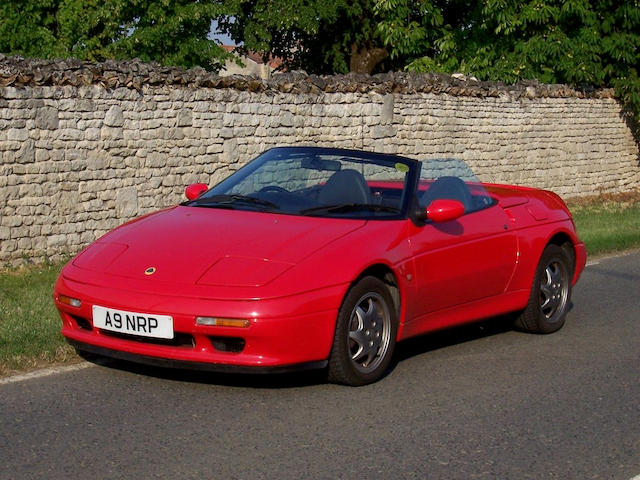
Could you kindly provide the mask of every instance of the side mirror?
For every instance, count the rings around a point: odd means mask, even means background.
[[[193,200],[199,197],[203,193],[208,190],[208,185],[201,183],[197,183],[189,185],[185,188],[185,195],[188,200]]]
[[[435,199],[426,207],[426,218],[436,223],[454,220],[462,216],[465,212],[465,208],[463,204],[457,200],[449,199]]]

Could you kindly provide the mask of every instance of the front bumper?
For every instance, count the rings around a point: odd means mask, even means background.
[[[183,369],[224,373],[253,374],[275,374],[292,372],[304,370],[325,368],[329,364],[327,360],[312,362],[299,363],[290,365],[268,366],[242,366],[230,364],[212,363],[207,363],[191,361],[175,360],[130,353],[125,351],[114,350],[80,342],[67,338],[67,342],[77,350],[102,356],[158,367]]]
[[[222,371],[284,371],[293,369],[323,367],[328,359],[333,339],[338,309],[347,286],[337,286],[293,296],[267,300],[211,300],[199,298],[170,297],[97,286],[75,281],[61,275],[55,286],[54,300],[62,320],[62,333],[69,343],[80,350],[141,363]],[[94,327],[92,319],[92,305],[150,314],[173,316],[174,339],[164,340],[114,333]],[[196,325],[196,316],[212,316],[228,318],[245,318],[251,320],[247,328]],[[81,307],[75,307],[59,302],[59,294],[82,300]]]

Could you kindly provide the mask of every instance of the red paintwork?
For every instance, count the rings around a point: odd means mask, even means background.
[[[189,200],[193,200],[199,197],[203,193],[208,190],[207,184],[201,183],[197,183],[189,185],[185,189],[185,195]]]
[[[574,284],[585,266],[586,254],[565,204],[551,192],[518,187],[484,185],[498,203],[490,207],[452,220],[418,226],[410,220],[353,220],[176,206],[130,222],[101,237],[65,266],[55,286],[54,299],[63,321],[62,334],[69,339],[114,350],[168,359],[242,366],[280,366],[328,359],[330,352],[338,310],[350,285],[369,268],[383,266],[394,274],[400,297],[398,339],[524,308],[540,255],[547,244],[557,235],[572,242],[576,256]],[[127,340],[80,328],[74,316],[91,323],[91,309],[94,304],[128,311],[173,315],[175,332],[193,335],[194,347],[160,345]],[[196,316],[208,316],[251,319],[249,328],[201,326],[195,324]],[[210,335],[242,337],[247,344],[240,354],[218,351],[209,339]],[[59,294],[83,300],[80,309],[58,302]],[[153,265],[157,272],[149,277],[143,271]]]
[[[463,204],[456,200],[444,199],[437,199],[430,203],[426,210],[427,218],[437,223],[450,221],[461,217],[464,213],[465,209]]]

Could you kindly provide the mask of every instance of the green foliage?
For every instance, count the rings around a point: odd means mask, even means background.
[[[132,10],[128,13],[126,27],[128,34],[113,45],[112,49],[118,57],[125,58],[135,56],[145,61],[155,60],[167,65],[194,66],[198,65],[210,70],[219,70],[228,56],[214,41],[207,38],[212,19],[221,14],[223,10],[220,4],[209,2],[195,2],[188,0],[173,1],[163,0],[142,0],[132,1],[120,0],[119,4]]]
[[[392,60],[402,55],[419,55],[425,51],[429,51],[434,37],[442,31],[443,20],[442,11],[429,1],[410,2],[406,0],[381,0],[375,4],[374,11],[382,20],[377,24],[377,29],[384,43],[389,46],[393,46],[390,55]]]
[[[14,0],[0,3],[0,52],[40,58],[70,57],[98,61],[111,58],[122,59],[137,57],[145,61],[157,61],[163,64],[188,67],[201,66],[210,70],[218,70],[230,56],[213,40],[207,38],[212,20],[224,13],[225,7],[221,1],[212,0],[195,2],[188,0],[111,0],[107,2],[98,0]]]
[[[56,14],[58,9],[56,0],[26,0],[22,2],[4,2],[0,4],[0,52],[13,53],[22,53],[28,56],[36,56],[41,52],[51,52],[54,56],[58,49],[56,34],[57,27]]]
[[[640,121],[640,81],[638,75],[640,60],[640,1],[589,0],[486,0],[479,2],[467,2],[428,0],[376,0],[376,11],[380,18],[378,30],[398,67],[418,71],[462,72],[484,80],[496,80],[511,83],[526,79],[536,79],[545,83],[566,83],[579,88],[583,86],[614,87],[620,100],[635,112],[636,119]]]
[[[382,46],[376,35],[376,24],[373,12],[374,3],[370,0],[332,0],[320,1],[298,0],[234,0],[228,3],[230,15],[219,18],[219,27],[237,42],[242,42],[244,49],[263,53],[266,57],[270,54],[283,58],[288,69],[303,69],[310,73],[347,73],[350,69],[350,62],[353,49],[372,48],[376,46]]]

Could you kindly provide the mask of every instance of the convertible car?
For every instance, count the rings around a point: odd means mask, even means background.
[[[307,368],[324,368],[330,381],[360,386],[380,379],[388,368],[397,340],[513,311],[517,329],[546,334],[562,328],[570,302],[571,290],[585,266],[586,253],[565,203],[550,191],[481,183],[462,160],[419,161],[392,155],[332,148],[285,147],[270,149],[214,187],[199,183],[186,187],[186,202],[136,219],[113,230],[84,249],[64,267],[55,286],[54,299],[62,319],[62,333],[77,350],[141,363],[232,372],[276,372]]]

